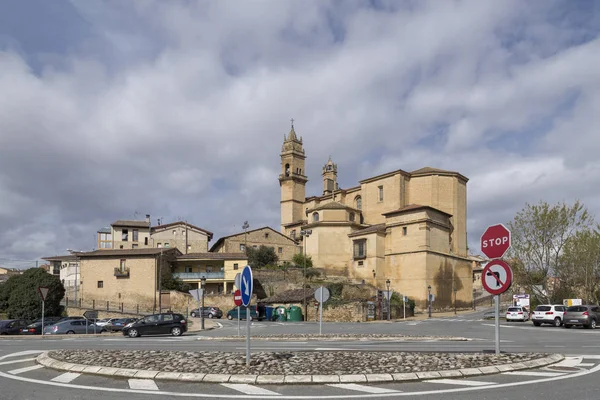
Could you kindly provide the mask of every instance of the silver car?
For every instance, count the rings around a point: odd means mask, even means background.
[[[103,329],[101,326],[96,326],[92,324],[85,320],[66,320],[44,328],[44,335],[67,334],[86,334],[86,323],[87,325],[87,333],[101,333]]]

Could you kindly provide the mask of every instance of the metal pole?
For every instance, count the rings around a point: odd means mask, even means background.
[[[405,296],[403,296],[403,319],[406,320],[406,305]]]
[[[85,318],[86,324],[86,334],[88,334],[88,320],[89,319]]]
[[[306,291],[306,243],[307,237],[305,233],[303,240],[304,244],[303,265],[303,306],[304,310],[303,311],[305,315],[304,320],[306,321],[308,316],[307,315]]]
[[[78,303],[77,301],[78,291],[78,287],[77,283],[78,279],[78,272],[79,262],[80,262],[78,257],[76,257],[75,272],[75,302],[76,308]]]
[[[323,303],[321,302],[319,303],[320,307],[319,331],[319,335],[323,334],[322,333],[322,327],[323,309]],[[322,290],[321,292],[321,297],[322,295]]]
[[[204,308],[204,301],[205,293],[204,295],[205,289],[205,284],[204,287],[202,289],[202,296],[201,317],[201,329],[204,330],[205,328]]]
[[[44,334],[44,320],[45,306],[45,302],[46,301],[42,300],[42,332],[42,337]]]
[[[158,312],[161,313],[162,311],[162,257],[163,251],[161,247],[161,251],[159,257],[159,272],[158,281],[159,305]]]
[[[457,313],[456,302],[456,298],[457,292],[455,287],[454,292],[454,312],[455,316]]]
[[[246,308],[246,360],[246,366],[250,367],[250,321],[251,317],[250,312],[250,302]]]
[[[237,311],[238,321],[237,331],[237,335],[239,336],[241,335],[240,330],[240,306],[237,306]]]
[[[495,354],[498,355],[500,354],[500,342],[499,321],[499,315],[500,305],[499,296],[495,294],[494,298],[495,306]]]

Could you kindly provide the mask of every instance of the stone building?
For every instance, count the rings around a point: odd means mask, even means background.
[[[344,276],[357,281],[364,281],[385,290],[388,278],[392,289],[415,300],[418,306],[425,307],[429,291],[435,295],[434,308],[452,307],[456,298],[458,306],[471,304],[473,283],[471,261],[467,255],[466,204],[466,188],[468,179],[460,173],[427,167],[410,172],[398,170],[363,179],[354,187],[340,188],[337,181],[338,167],[330,158],[322,169],[323,191],[321,195],[306,197],[305,152],[302,138],[298,138],[293,126],[284,140],[281,152],[281,173],[279,177],[281,192],[281,232],[306,248],[307,255],[312,256],[315,266],[326,269],[328,274]]]

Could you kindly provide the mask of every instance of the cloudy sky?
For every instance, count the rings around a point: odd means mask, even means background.
[[[455,170],[468,177],[469,246],[477,254],[479,237],[486,225],[508,221],[528,203],[582,200],[594,215],[600,215],[600,3],[595,1],[377,1],[191,1],[1,0],[0,6],[0,265],[25,266],[39,257],[65,253],[66,248],[92,250],[97,229],[117,219],[141,219],[147,213],[168,223],[181,218],[215,233],[215,238],[239,231],[246,219],[252,228],[279,225],[279,151],[292,117],[307,152],[308,195],[321,194],[320,169],[330,155],[338,165],[340,187],[355,186],[358,180],[395,169],[413,170],[426,166]]]

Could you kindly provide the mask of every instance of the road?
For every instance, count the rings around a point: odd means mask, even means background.
[[[511,323],[501,322],[501,350],[508,352],[536,352],[559,353],[568,356],[561,368],[547,368],[515,374],[499,374],[458,380],[362,385],[227,385],[173,382],[132,382],[128,380],[87,375],[67,375],[35,365],[33,359],[38,352],[51,349],[133,349],[245,351],[245,344],[241,341],[197,340],[197,334],[180,337],[145,337],[134,339],[116,336],[104,337],[67,336],[60,340],[24,339],[0,339],[0,399],[159,399],[167,396],[177,398],[301,398],[312,399],[335,398],[341,399],[364,398],[382,399],[416,397],[423,399],[547,399],[592,399],[600,397],[595,393],[600,367],[600,331],[556,328],[549,326],[535,327],[530,323]],[[494,325],[492,320],[482,320],[483,311],[454,317],[423,320],[372,323],[324,324],[323,333],[400,333],[410,335],[466,336],[470,341],[392,342],[364,341],[252,341],[252,351],[284,350],[289,351],[351,350],[381,351],[383,357],[387,351],[457,352],[490,351],[494,349]],[[318,333],[318,323],[286,323],[252,322],[252,334]],[[215,337],[237,335],[237,321],[220,320],[223,328],[201,333]]]

